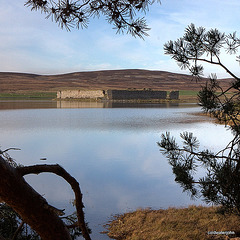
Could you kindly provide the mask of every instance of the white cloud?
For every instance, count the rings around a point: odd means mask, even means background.
[[[224,1],[211,0],[195,1],[185,0],[181,1],[177,0],[163,1],[161,5],[155,3],[147,14],[146,18],[151,30],[145,40],[136,39],[128,35],[123,35],[115,34],[115,30],[102,18],[91,19],[90,24],[88,29],[80,30],[75,30],[68,32],[59,28],[55,23],[45,19],[45,15],[38,12],[32,11],[24,6],[24,1],[13,0],[9,2],[0,0],[1,5],[0,14],[0,71],[15,71],[45,73],[54,73],[87,70],[134,68],[158,69],[176,72],[180,71],[177,65],[169,56],[165,56],[163,50],[163,44],[170,40],[174,40],[182,36],[187,25],[194,23],[198,26],[203,26],[207,28],[218,28],[222,31],[231,32],[238,29],[238,25],[240,18],[238,11],[240,7],[240,2],[236,0]],[[231,60],[228,56],[224,56],[225,61],[229,64]],[[234,70],[237,69],[234,64]]]

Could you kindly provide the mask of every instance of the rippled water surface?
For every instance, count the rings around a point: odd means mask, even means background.
[[[59,163],[79,181],[83,193],[86,217],[90,227],[93,231],[92,239],[110,239],[105,235],[98,232],[105,230],[102,226],[110,220],[112,215],[141,208],[151,207],[155,209],[173,206],[186,206],[190,204],[201,204],[201,201],[191,201],[188,195],[182,191],[176,183],[166,159],[162,156],[156,143],[160,140],[161,134],[168,131],[179,139],[179,133],[186,131],[191,131],[198,137],[203,148],[219,149],[231,139],[231,133],[222,126],[214,123],[206,117],[197,115],[201,108],[194,104],[133,104],[62,102],[37,101],[33,102],[27,101],[18,102],[14,101],[0,101],[0,145],[3,150],[10,147],[18,147],[22,151],[14,151],[10,154],[20,163],[25,165],[47,163]],[[69,202],[74,197],[70,187],[58,177],[48,174],[42,174],[37,176],[31,175],[27,177],[27,181],[36,189],[47,198],[50,203],[70,213],[73,209]],[[44,162],[39,159],[48,158]]]

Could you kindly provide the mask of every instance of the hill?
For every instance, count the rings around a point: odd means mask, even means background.
[[[162,90],[191,90],[198,91],[200,88],[200,84],[205,84],[205,79],[203,79],[198,83],[192,80],[192,76],[181,74],[172,73],[164,71],[137,70],[131,69],[129,70],[110,70],[100,71],[82,72],[54,75],[43,75],[20,73],[0,72],[0,92],[38,91],[54,91],[66,89],[121,89],[134,88],[139,89],[148,88]],[[224,79],[226,80],[221,80],[223,88],[228,87],[231,79]]]

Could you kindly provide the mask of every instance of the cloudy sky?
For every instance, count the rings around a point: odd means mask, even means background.
[[[204,0],[200,1],[186,0],[161,0],[162,4],[155,3],[150,9],[146,16],[148,24],[151,28],[149,35],[145,40],[137,39],[128,35],[122,35],[116,34],[115,30],[102,18],[91,19],[88,29],[73,30],[70,32],[63,30],[56,24],[39,12],[32,11],[24,6],[25,0],[0,0],[0,71],[5,72],[9,71],[16,72],[47,74],[65,73],[70,72],[96,70],[123,69],[139,69],[160,70],[174,72],[182,72],[174,61],[168,56],[164,55],[163,48],[163,44],[170,40],[174,40],[182,36],[186,27],[193,22],[197,26],[203,26],[207,29],[216,28],[223,32],[229,33],[235,31],[240,34],[239,28],[240,16],[239,12],[240,8],[240,0]],[[228,56],[223,53],[223,61],[233,71],[238,74],[240,67],[235,61],[235,56]],[[205,76],[211,72],[216,73],[220,76],[226,76],[222,70],[214,66],[206,67]]]

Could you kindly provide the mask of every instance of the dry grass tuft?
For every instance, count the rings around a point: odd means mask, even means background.
[[[182,240],[223,239],[240,239],[240,238],[235,238],[240,235],[240,231],[239,216],[233,215],[224,215],[217,213],[217,207],[190,206],[187,208],[170,208],[166,210],[161,210],[141,209],[115,217],[113,221],[108,224],[108,236],[113,239],[122,240],[128,239],[135,240]],[[208,232],[217,232],[220,234],[208,234]],[[228,235],[230,231],[236,234]]]

